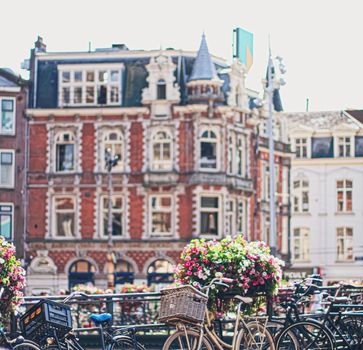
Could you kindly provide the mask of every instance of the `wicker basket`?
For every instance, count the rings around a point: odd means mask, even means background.
[[[168,288],[161,290],[161,303],[159,320],[162,322],[170,323],[172,324],[181,321],[194,324],[204,322],[205,308],[208,300],[207,296],[193,287],[188,285],[174,288]]]

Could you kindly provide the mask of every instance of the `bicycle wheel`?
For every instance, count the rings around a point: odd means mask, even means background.
[[[280,343],[280,349],[283,350],[299,350],[300,348],[298,340],[292,332],[288,332],[285,337],[284,343]],[[275,346],[280,335],[283,331],[285,326],[284,327],[284,323],[275,321],[270,321],[267,323],[267,327],[274,339]]]
[[[278,339],[276,347],[278,349],[284,349],[285,344],[287,344],[291,339],[291,334],[293,334],[297,340],[301,349],[318,350],[334,350],[334,341],[330,331],[321,325],[317,323],[309,321],[303,321],[295,323],[288,327],[283,331]]]
[[[35,343],[27,340],[19,344],[13,346],[13,349],[20,350],[40,350],[40,347]]]
[[[120,335],[122,336],[117,336],[113,338],[113,342],[111,346],[111,350],[145,350],[145,347],[140,343],[135,340],[131,337],[126,335]]]
[[[213,346],[210,343],[206,337],[203,337],[202,342],[200,349],[198,349],[198,344],[200,336],[198,332],[190,330],[184,331],[178,331],[170,336],[166,341],[163,346],[162,350],[213,350]]]
[[[236,346],[236,350],[241,350],[245,349],[252,350],[275,350],[275,345],[273,337],[267,327],[266,327],[260,323],[252,321],[246,324],[239,332],[237,336]]]

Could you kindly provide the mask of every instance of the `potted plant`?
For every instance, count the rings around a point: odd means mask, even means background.
[[[9,321],[11,315],[16,312],[18,307],[23,301],[23,290],[25,286],[25,271],[21,266],[21,262],[15,257],[15,248],[13,244],[8,242],[2,237],[0,235],[0,324]]]
[[[248,242],[240,235],[234,238],[228,237],[219,241],[215,240],[195,239],[190,242],[184,249],[181,255],[181,260],[176,269],[176,275],[177,281],[181,284],[191,284],[197,289],[204,285],[208,284],[214,277],[221,275],[233,279],[229,289],[224,288],[218,291],[215,288],[210,295],[210,307],[215,309],[218,304],[226,312],[230,305],[230,303],[221,304],[220,300],[236,294],[255,297],[262,293],[268,297],[273,295],[277,290],[281,280],[283,261],[270,254],[270,248],[263,242]]]

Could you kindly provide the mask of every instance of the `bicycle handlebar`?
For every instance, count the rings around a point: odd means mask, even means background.
[[[72,299],[77,296],[80,296],[84,298],[90,298],[88,297],[90,296],[85,293],[77,291],[76,291],[74,292],[73,292],[66,297],[63,301],[64,305],[65,304]]]
[[[217,277],[213,279],[212,280],[209,284],[208,284],[201,288],[202,291],[207,290],[214,284],[218,283],[218,282],[223,284],[225,283],[229,283],[229,284],[233,282],[233,279],[229,278],[221,277]]]

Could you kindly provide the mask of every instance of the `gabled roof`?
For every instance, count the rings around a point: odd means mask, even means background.
[[[210,54],[208,48],[204,32],[203,34],[201,44],[195,61],[194,62],[191,77],[190,75],[189,81],[204,80],[218,80],[218,78],[215,67]]]
[[[347,113],[359,122],[359,123],[363,124],[363,110],[346,110],[345,112]]]
[[[11,69],[7,68],[0,68],[0,87],[17,87],[25,84],[27,82],[24,80],[19,76],[14,73]]]

